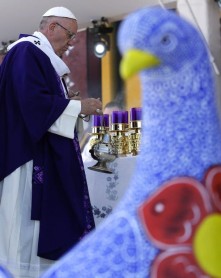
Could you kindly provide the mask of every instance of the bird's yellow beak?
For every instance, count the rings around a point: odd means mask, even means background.
[[[154,55],[147,52],[136,49],[131,49],[125,53],[121,61],[120,66],[120,74],[123,79],[126,79],[146,68],[148,68],[159,65],[160,64],[160,60],[155,56]]]

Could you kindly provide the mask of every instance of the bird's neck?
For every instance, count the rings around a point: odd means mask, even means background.
[[[202,174],[204,170],[212,164],[221,163],[221,137],[220,122],[215,95],[213,79],[210,75],[206,64],[200,71],[196,68],[184,75],[178,75],[175,80],[173,76],[161,79],[147,78],[143,75],[142,83],[143,97],[142,128],[141,161],[147,161],[140,166],[152,169],[151,173],[161,172],[165,172],[165,167],[170,171],[165,174],[169,177],[173,175],[191,175],[199,178]]]

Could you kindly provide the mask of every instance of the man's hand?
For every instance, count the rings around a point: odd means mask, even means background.
[[[102,104],[99,98],[98,99],[92,98],[88,98],[86,99],[82,99],[81,102],[81,114],[88,115],[102,114]]]
[[[81,110],[80,114],[89,115],[95,115],[102,114],[102,104],[99,98],[98,99],[92,98],[80,99],[79,97],[75,96],[74,97],[70,97],[71,100],[80,100],[81,102]]]

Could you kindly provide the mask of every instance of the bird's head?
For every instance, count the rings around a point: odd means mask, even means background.
[[[118,34],[118,46],[123,58],[121,62],[120,69],[121,76],[125,79],[142,70],[149,70],[149,74],[152,73],[160,72],[161,76],[175,73],[183,67],[189,66],[199,61],[201,57],[205,56],[206,47],[203,40],[200,36],[198,31],[191,24],[184,20],[174,12],[155,7],[153,8],[147,8],[136,11],[128,16],[121,24]],[[189,63],[186,62],[188,58]]]

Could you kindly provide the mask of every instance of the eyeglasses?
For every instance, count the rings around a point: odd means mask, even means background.
[[[77,36],[75,35],[77,34],[73,33],[67,29],[59,23],[55,22],[57,23],[55,24],[59,26],[65,30],[68,36],[69,41],[70,40],[72,40]]]

